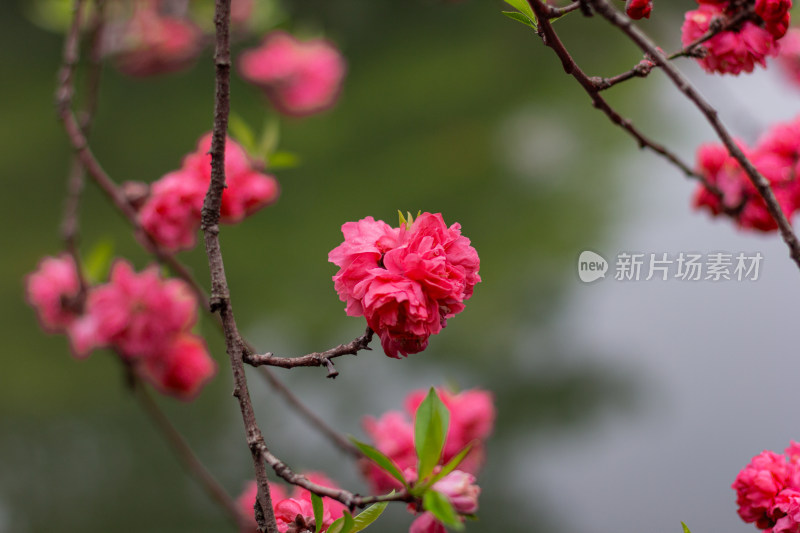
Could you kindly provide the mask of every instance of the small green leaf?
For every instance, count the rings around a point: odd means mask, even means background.
[[[271,170],[278,169],[294,168],[300,165],[300,158],[296,153],[281,151],[276,151],[270,155],[266,166]]]
[[[266,161],[270,161],[272,154],[276,151],[280,138],[280,122],[278,118],[273,116],[267,116],[256,153],[256,155]]]
[[[359,449],[363,454],[374,462],[386,472],[402,483],[405,488],[409,485],[402,473],[391,459],[375,448],[350,437],[350,439]]]
[[[463,530],[464,526],[452,505],[445,495],[436,491],[430,490],[423,495],[423,508],[427,511],[431,512],[436,518],[446,526],[450,527],[457,530]]]
[[[355,533],[364,530],[378,518],[383,513],[389,502],[381,502],[372,505],[365,509],[354,518],[355,527],[350,532]]]
[[[683,522],[681,522],[682,527],[683,531],[683,533],[691,533],[691,532],[687,525]]]
[[[398,210],[399,220],[399,225],[402,227],[404,224],[407,229],[410,225],[407,221],[403,214],[400,210]]]
[[[439,462],[449,426],[449,411],[439,398],[434,388],[432,386],[429,393],[417,410],[415,420],[415,445],[418,458],[418,480],[421,482],[430,475],[435,467]]]
[[[505,0],[505,2],[513,7],[523,14],[527,16],[530,21],[535,25],[537,20],[536,16],[527,0]]]
[[[528,17],[522,13],[515,11],[502,11],[502,14],[513,20],[520,22],[533,29],[536,30],[537,28],[536,24]]]
[[[463,460],[471,450],[473,445],[470,443],[455,456],[434,475],[426,482],[423,485],[414,487],[416,493],[421,494],[438,481],[453,471]]]
[[[355,525],[354,520],[352,516],[348,511],[344,511],[344,515],[340,518],[332,523],[330,527],[328,528],[327,533],[352,533],[353,529]]]
[[[104,281],[107,277],[114,251],[114,241],[109,238],[103,238],[92,247],[86,255],[84,262],[84,266],[87,278],[91,283],[99,283]]]
[[[311,495],[311,500],[313,508],[316,527],[315,528],[315,533],[320,533],[323,526],[323,519],[324,509],[322,499],[320,496],[312,492]]]
[[[231,135],[245,150],[250,155],[256,156],[256,142],[255,135],[253,131],[243,118],[236,114],[231,113],[229,117],[228,128]]]

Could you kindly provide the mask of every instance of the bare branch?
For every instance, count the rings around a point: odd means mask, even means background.
[[[285,368],[327,366],[329,372],[327,377],[334,378],[339,374],[333,366],[331,359],[345,355],[357,355],[360,350],[370,350],[369,345],[373,336],[373,331],[368,327],[365,334],[346,344],[341,344],[336,347],[323,352],[315,352],[299,357],[278,357],[269,352],[263,355],[251,354],[245,354],[244,362],[253,366],[272,366]]]
[[[253,461],[258,490],[257,501],[262,513],[256,513],[260,531],[278,533],[262,450],[267,448],[256,419],[249,393],[243,361],[245,346],[236,325],[219,242],[219,223],[222,194],[225,187],[225,147],[230,106],[230,0],[215,0],[216,45],[214,58],[216,75],[215,80],[214,118],[211,149],[211,179],[202,211],[201,226],[203,231],[211,278],[210,310],[219,312],[234,378],[234,395],[238,400]]]

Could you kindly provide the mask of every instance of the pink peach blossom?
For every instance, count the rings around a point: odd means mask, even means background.
[[[278,529],[282,533],[297,531],[297,527],[310,527],[315,521],[310,491],[295,485],[290,497],[281,485],[269,483],[270,493]],[[346,507],[339,502],[330,498],[323,497],[323,522],[322,531],[326,531],[334,521],[342,516]],[[237,501],[240,510],[248,517],[254,517],[254,505],[257,497],[257,484],[253,481],[247,484]],[[313,483],[331,488],[339,488],[336,484],[320,472],[308,472],[303,475]],[[253,533],[257,526],[255,518],[249,524],[253,527],[242,531],[242,533]]]
[[[443,524],[436,519],[432,513],[428,512],[424,512],[417,517],[412,523],[409,530],[409,533],[447,533],[447,531]]]
[[[737,31],[730,30],[721,32],[706,41],[702,45],[707,51],[705,56],[698,59],[698,63],[708,72],[728,73],[736,75],[742,72],[752,72],[756,64],[766,66],[766,56],[777,56],[779,48],[775,36],[766,29],[751,21],[744,21]],[[687,46],[705,35],[709,29],[713,19],[723,17],[728,3],[702,3],[697,9],[686,13],[682,31],[682,44]]]
[[[477,253],[467,238],[461,235],[459,223],[447,227],[440,214],[422,213],[408,227],[392,228],[387,224],[370,217],[343,225],[344,242],[329,253],[329,260],[341,268],[333,278],[335,288],[341,300],[346,302],[346,311],[349,316],[365,316],[367,323],[378,335],[386,355],[395,358],[422,351],[427,347],[430,335],[438,333],[446,326],[446,321],[464,309],[464,301],[472,296],[475,284],[481,279],[478,273],[480,263]]]
[[[57,257],[46,257],[41,260],[36,271],[26,276],[26,297],[29,304],[36,310],[40,323],[47,332],[54,333],[62,333],[75,322],[81,310],[75,308],[77,298],[80,291],[80,283],[77,269],[74,260],[67,254],[63,254]]]
[[[626,13],[631,19],[638,20],[642,18],[649,18],[652,10],[653,4],[652,0],[627,0],[626,5]]]
[[[202,33],[196,25],[185,18],[161,15],[156,2],[142,2],[137,5],[131,18],[122,25],[110,25],[106,32],[106,53],[113,55],[115,64],[120,71],[127,75],[135,77],[144,77],[182,70],[192,64],[198,55],[202,46]]]
[[[152,184],[149,196],[138,212],[139,222],[156,243],[165,250],[172,252],[193,247],[197,232],[200,226],[202,208],[211,178],[211,133],[199,139],[196,151],[184,157],[182,168],[167,174]],[[230,224],[241,222],[244,218],[275,202],[279,195],[279,185],[274,177],[258,171],[242,147],[229,137],[226,141],[225,160],[226,187],[223,191],[220,212],[220,222]]]
[[[172,343],[175,336],[191,327],[196,319],[197,303],[188,286],[181,280],[162,280],[156,267],[149,268],[138,275],[127,261],[118,260],[112,267],[109,282],[93,289],[87,300],[85,316],[81,318],[83,330],[93,331],[98,344],[115,348],[125,358],[132,359],[148,357],[162,353]]]
[[[458,470],[454,470],[438,481],[431,488],[445,495],[452,505],[456,512],[463,514],[474,514],[478,508],[478,500],[481,490],[475,483],[476,479],[474,475]]]
[[[239,61],[239,69],[244,79],[262,89],[278,110],[286,114],[296,116],[307,116],[327,109],[333,105],[338,97],[346,69],[345,61],[337,49],[329,42],[319,39],[301,42],[285,32],[277,31],[266,36],[261,46],[243,53]]]
[[[755,522],[758,529],[769,529],[776,524],[769,514],[776,503],[776,495],[786,488],[792,473],[791,468],[784,455],[780,455],[770,451],[765,451],[754,457],[749,465],[739,472],[732,487],[737,493],[738,514],[746,522]]]
[[[375,447],[390,458],[401,471],[415,467],[417,460],[414,442],[414,429],[412,423],[404,413],[397,411],[388,411],[378,418],[367,416],[362,421],[362,426],[365,432],[371,439]],[[386,473],[372,462],[364,460],[362,470],[375,493],[384,493],[394,489],[398,489],[402,486],[396,479]]]
[[[151,185],[149,196],[139,211],[139,221],[145,231],[160,245],[167,251],[173,251],[192,248],[195,244],[196,235],[199,228],[202,204],[209,184],[197,178],[193,173],[181,170],[167,174]]]
[[[164,348],[162,352],[153,355],[142,360],[143,376],[151,383],[162,392],[184,400],[191,400],[197,395],[201,387],[216,374],[217,366],[214,360],[210,356],[205,342],[202,338],[191,334],[185,333],[174,337],[171,343]]]

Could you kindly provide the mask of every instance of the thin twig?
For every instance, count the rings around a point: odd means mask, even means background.
[[[250,520],[241,513],[236,503],[197,457],[185,439],[178,431],[164,413],[146,389],[145,385],[134,376],[133,378],[134,393],[142,408],[169,444],[178,458],[202,487],[209,497],[224,509],[232,520],[240,530],[245,531],[250,525]]]
[[[300,400],[291,390],[291,389],[278,379],[270,369],[266,367],[260,367],[259,373],[270,385],[275,391],[282,395],[287,402],[304,418],[316,429],[328,438],[335,445],[345,453],[356,459],[363,457],[362,452],[346,438],[332,427],[323,419]]]
[[[255,367],[264,365],[285,368],[326,366],[329,371],[327,377],[334,378],[339,374],[332,365],[331,359],[345,355],[357,355],[360,350],[370,350],[369,345],[373,336],[373,330],[368,327],[364,335],[358,337],[349,343],[341,344],[336,347],[323,352],[315,352],[299,357],[278,357],[269,352],[263,355],[253,354],[245,354],[244,362]]]
[[[627,35],[643,52],[651,57],[662,68],[673,83],[703,114],[729,152],[738,162],[766,204],[767,208],[777,225],[781,236],[789,249],[791,257],[800,268],[800,243],[767,181],[744,154],[720,120],[717,112],[700,94],[683,75],[653,43],[624,16],[604,0],[590,0],[596,12]]]
[[[88,284],[83,270],[80,266],[81,260],[78,249],[79,231],[79,210],[80,200],[85,182],[85,170],[80,160],[75,154],[73,158],[67,182],[67,191],[61,225],[61,233],[67,253],[71,256],[76,267],[79,283],[79,290],[75,304],[78,308],[82,308],[88,289]],[[104,22],[104,0],[94,0],[95,9],[89,28],[90,51],[89,72],[87,83],[87,95],[81,127],[84,135],[88,138],[97,106],[99,90],[101,65],[101,55],[100,50],[102,29]],[[70,62],[66,63],[72,71],[62,73],[65,82],[71,87],[78,58],[75,50],[70,49]],[[80,14],[76,12],[75,23],[79,29],[81,24]]]
[[[624,118],[599,94],[603,84],[601,78],[591,78],[584,73],[573,59],[556,33],[547,15],[551,7],[541,0],[528,0],[539,21],[538,31],[543,40],[545,45],[553,49],[559,58],[566,73],[572,75],[584,89],[593,101],[594,106],[604,112],[611,121],[626,131],[636,140],[640,147],[645,147],[659,154],[681,170],[689,178],[699,181],[714,194],[721,198],[722,195],[718,188],[711,184],[700,174],[694,171],[676,155],[663,146],[650,139],[637,129],[630,120]]]
[[[351,511],[357,508],[362,508],[374,503],[395,501],[404,502],[413,502],[418,500],[404,489],[390,494],[365,497],[347,490],[328,487],[314,483],[304,476],[295,472],[271,453],[264,447],[261,451],[266,463],[273,468],[277,475],[289,483],[306,489],[320,496],[332,498],[346,505]]]
[[[210,310],[219,312],[223,326],[226,345],[234,378],[234,395],[238,400],[252,457],[258,490],[257,503],[261,510],[256,516],[260,531],[277,533],[277,529],[266,470],[265,460],[262,451],[266,449],[264,438],[258,426],[249,393],[243,360],[245,347],[235,321],[219,241],[219,223],[222,194],[225,187],[225,147],[230,105],[230,0],[215,0],[216,45],[214,57],[215,67],[215,81],[214,116],[211,149],[211,179],[202,211],[201,222],[211,278]]]

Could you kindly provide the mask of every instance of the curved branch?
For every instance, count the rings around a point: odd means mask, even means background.
[[[336,347],[323,352],[315,352],[299,357],[275,357],[271,352],[261,355],[249,353],[245,354],[244,362],[254,367],[263,366],[274,366],[288,369],[298,367],[313,367],[326,366],[329,371],[327,378],[335,378],[338,374],[333,365],[331,359],[345,355],[357,355],[360,350],[372,350],[369,346],[374,333],[372,329],[368,327],[364,335],[358,337],[349,343],[341,344]]]
[[[604,112],[610,120],[631,135],[642,148],[647,148],[662,156],[679,169],[689,178],[699,181],[711,192],[721,198],[722,194],[717,187],[711,184],[701,175],[694,171],[676,155],[663,146],[650,139],[637,129],[630,120],[624,118],[600,95],[600,91],[604,88],[602,78],[591,78],[584,73],[573,59],[556,33],[548,16],[550,6],[541,0],[528,0],[539,21],[538,31],[546,46],[550,47],[558,56],[566,73],[572,75],[592,99],[594,106]]]

